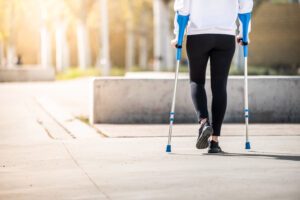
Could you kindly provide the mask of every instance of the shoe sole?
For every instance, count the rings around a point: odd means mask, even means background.
[[[198,137],[196,145],[197,150],[198,149],[204,149],[208,147],[209,146],[209,142],[208,140],[211,135],[212,135],[213,131],[211,127],[207,127],[200,136],[201,137]]]
[[[208,153],[225,153],[221,150],[216,150],[210,149],[209,148]]]

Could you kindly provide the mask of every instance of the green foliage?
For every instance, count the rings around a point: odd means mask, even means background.
[[[275,66],[248,66],[248,75],[300,75],[300,68],[295,67],[297,66],[278,65],[273,65]],[[230,70],[229,75],[244,75],[244,71],[242,70],[238,70],[233,66],[231,66]],[[182,64],[179,69],[179,72],[184,73],[188,73],[189,71],[188,65],[186,65]]]
[[[299,75],[299,73],[296,68],[283,67],[279,66],[268,66],[270,67],[264,66],[248,66],[248,75]],[[230,75],[243,75],[244,73],[244,71],[242,70],[238,70],[233,66],[232,65],[229,74]]]
[[[110,75],[111,73],[111,76],[124,76],[125,74],[125,69],[124,68],[114,67],[111,69]]]
[[[265,67],[249,66],[248,67],[248,75],[276,75],[276,72],[273,70],[269,70],[269,69]],[[231,66],[230,70],[229,75],[244,75],[244,71],[243,70],[239,70],[237,69],[233,66]]]
[[[300,71],[299,70],[298,72],[296,67],[288,67],[281,65],[277,65],[279,66],[248,66],[248,75],[300,75]],[[56,80],[68,80],[82,77],[86,77],[101,76],[101,71],[98,69],[94,67],[84,70],[78,68],[73,67],[66,71],[61,73],[56,74]],[[117,67],[113,67],[111,70],[111,76],[124,76],[126,72],[127,71],[123,68]],[[230,70],[229,75],[242,75],[244,74],[243,70],[238,70],[233,66],[231,66]],[[179,72],[184,73],[188,73],[189,69],[187,65],[181,65],[179,71]],[[129,71],[133,72],[137,72],[152,71],[150,70],[142,70],[140,67],[136,66],[131,70]],[[166,71],[168,70],[163,70]]]
[[[273,0],[273,3],[278,4],[285,4],[290,2],[287,0]]]
[[[182,73],[186,72],[185,73],[189,72],[189,70],[188,65],[181,65],[179,69],[179,72],[184,72]]]
[[[101,76],[101,71],[98,69],[94,67],[93,67],[83,70],[77,67],[72,67],[66,71],[59,73],[56,75],[55,80],[69,80],[77,78],[86,77]],[[113,67],[111,70],[111,76],[123,76],[125,75],[125,71],[124,68]]]
[[[79,68],[74,68],[75,67],[68,69],[69,70],[57,74],[55,78],[57,80],[68,80],[77,78],[82,77],[100,76],[100,74],[101,74],[99,70],[95,68],[91,68],[84,70],[83,70]]]
[[[153,71],[149,69],[143,69],[139,66],[134,66],[131,70],[130,68],[130,72],[138,72],[149,71]]]
[[[80,117],[76,117],[77,119],[84,123],[89,125],[89,118],[82,116],[78,116]]]

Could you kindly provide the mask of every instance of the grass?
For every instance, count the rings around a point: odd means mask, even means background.
[[[89,125],[89,119],[85,117],[79,116],[81,117],[76,117],[77,119],[84,123]]]
[[[285,4],[289,3],[288,0],[273,0],[273,3],[276,4]]]
[[[271,67],[259,66],[248,66],[248,75],[300,75],[300,74],[295,71],[280,69],[275,69]],[[241,70],[236,69],[236,67],[232,66],[231,66],[229,74],[230,75],[234,76],[235,75],[244,75],[244,73],[243,69]],[[181,66],[180,67],[179,72],[184,72],[188,73],[189,71],[189,70],[188,66],[184,65],[183,65]],[[208,68],[207,70],[209,70]]]
[[[300,75],[297,71],[296,69],[285,67],[276,68],[276,67],[257,66],[248,66],[248,75],[277,75],[281,76],[282,75],[293,75],[291,76],[297,75],[295,76]],[[234,66],[231,66],[230,70],[229,75],[244,75],[244,73],[243,69],[241,70],[236,69]]]
[[[252,66],[248,66],[248,75],[279,75],[276,71],[276,70],[270,68],[264,67]],[[244,75],[244,71],[243,69],[241,70],[236,69],[234,66],[231,66],[230,70],[229,75]]]
[[[99,70],[95,68],[90,68],[83,70],[79,68],[76,68],[72,67],[65,71],[57,74],[55,78],[55,80],[69,80],[81,77],[87,77],[96,76],[100,76],[101,74],[100,70]]]
[[[179,72],[184,73],[188,73],[189,71],[189,67],[187,65],[183,65],[179,67]]]
[[[300,75],[300,72],[295,69],[297,68],[291,68],[279,66],[279,67],[254,66],[248,66],[248,75]],[[85,70],[78,68],[73,67],[62,73],[58,73],[55,78],[57,80],[69,80],[82,77],[86,77],[101,76],[101,71],[98,69],[94,67],[89,68]],[[113,67],[111,70],[111,76],[124,76],[126,72],[125,68]],[[231,66],[230,70],[229,75],[242,75],[244,74],[243,70],[239,70],[237,69],[233,66]],[[185,64],[184,64],[180,66],[179,72],[186,73],[190,72],[189,71],[189,67]],[[141,69],[137,66],[136,66],[129,71],[131,72],[136,72],[153,71],[151,70],[143,70]],[[162,71],[166,71],[168,70],[164,70]]]
[[[89,68],[84,70],[76,67],[72,67],[67,70],[63,72],[59,73],[55,76],[55,80],[69,80],[82,77],[86,77],[101,76],[101,70],[98,69],[94,67]],[[111,70],[111,75],[114,76],[124,76],[125,74],[125,69],[123,68],[113,67]]]
[[[114,67],[111,69],[111,76],[124,76],[126,72],[124,68]]]
[[[147,69],[142,69],[142,68],[138,66],[134,66],[131,70],[128,71],[133,72],[144,72],[151,71],[153,70]]]

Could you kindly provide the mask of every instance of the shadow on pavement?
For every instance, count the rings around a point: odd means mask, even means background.
[[[274,153],[274,154],[260,152],[252,151],[250,151],[255,153],[232,153],[226,152],[214,154],[207,153],[197,154],[193,154],[175,153],[169,153],[172,155],[176,155],[195,156],[204,156],[202,155],[209,156],[216,156],[239,157],[258,158],[272,158],[282,160],[296,161],[300,161],[300,155],[279,154]]]

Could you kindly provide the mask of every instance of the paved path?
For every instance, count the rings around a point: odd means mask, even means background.
[[[133,125],[127,124],[97,124],[93,126],[105,135],[109,137],[167,137],[169,132],[169,124],[137,124]],[[252,136],[300,136],[300,124],[250,124],[249,129],[249,134]],[[175,124],[173,127],[173,136],[186,137],[193,137],[197,136],[199,125],[197,124]],[[223,124],[222,129],[222,136],[245,136],[245,124]]]
[[[48,98],[62,106],[65,110],[72,114],[76,116],[88,117],[89,113],[89,98],[90,92],[89,88],[90,82],[86,77],[82,79],[77,79],[70,81],[45,82],[38,82],[40,83],[35,82],[31,83],[32,82],[18,83],[0,83],[1,88],[1,92],[5,92],[0,94],[1,98],[5,94],[9,93],[10,94],[21,94],[32,97],[32,98],[37,97],[43,97]]]
[[[180,200],[209,199],[299,199],[300,173],[300,147],[299,124],[284,126],[289,130],[287,135],[281,135],[277,125],[272,128],[272,134],[265,133],[260,136],[251,136],[253,150],[249,151],[244,150],[244,137],[239,134],[235,135],[222,137],[221,142],[225,154],[215,155],[208,155],[205,150],[195,150],[195,137],[189,136],[196,127],[192,125],[184,125],[176,126],[181,130],[189,130],[189,134],[173,138],[172,153],[165,153],[166,137],[161,137],[167,126],[155,126],[156,137],[138,137],[140,132],[149,133],[149,125],[143,126],[132,125],[127,127],[106,125],[107,134],[114,137],[105,137],[92,128],[77,124],[77,131],[72,129],[69,125],[67,114],[57,111],[51,102],[61,107],[67,112],[78,114],[86,113],[88,109],[86,96],[81,95],[87,93],[86,88],[88,84],[86,80],[78,80],[65,83],[58,83],[0,84],[0,200],[29,200],[41,199],[45,200],[100,199],[126,200],[155,199],[161,200],[176,199]],[[224,125],[225,128],[234,130],[238,133],[243,132],[243,125]],[[255,125],[256,129],[269,131],[272,125]],[[67,88],[75,88],[84,93],[78,94],[70,92]],[[34,97],[41,97],[40,102]],[[126,134],[129,138],[123,138]],[[69,100],[76,97],[79,99]],[[66,89],[65,93],[62,88]]]

